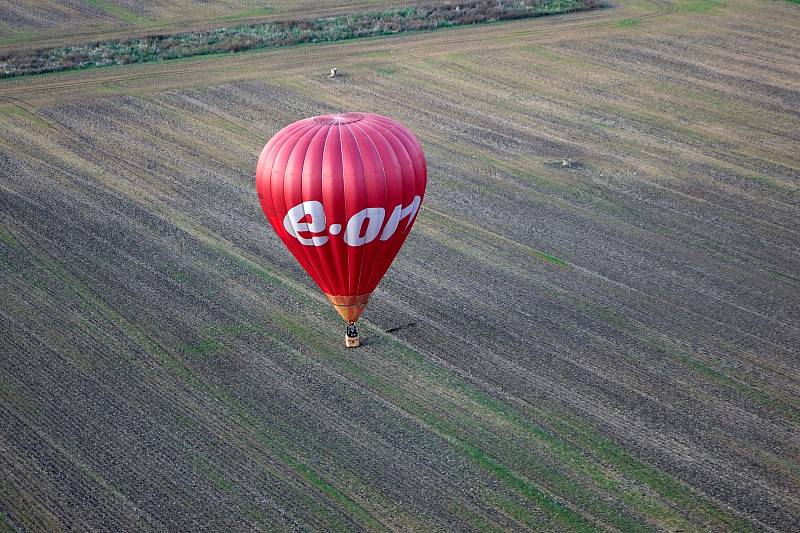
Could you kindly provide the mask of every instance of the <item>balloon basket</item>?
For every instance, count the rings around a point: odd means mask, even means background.
[[[360,346],[360,338],[358,334],[356,326],[354,322],[349,322],[347,328],[345,338],[345,346],[348,348],[354,348]]]
[[[351,337],[346,335],[345,338],[345,346],[348,348],[355,348],[360,346],[360,338],[359,336]]]

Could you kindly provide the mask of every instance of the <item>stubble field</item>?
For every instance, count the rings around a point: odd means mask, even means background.
[[[596,12],[372,39],[16,79],[0,83],[0,474],[0,529],[195,530],[263,529],[476,530],[794,530],[800,520],[800,408],[797,359],[800,342],[800,194],[800,45],[794,37],[800,10],[788,2],[634,1]],[[254,165],[262,145],[285,124],[306,116],[346,110],[379,112],[401,120],[418,136],[429,159],[429,186],[416,226],[363,316],[364,347],[346,351],[341,320],[268,227],[254,193]],[[344,76],[325,79],[331,65]]]
[[[267,3],[261,0],[230,0],[222,2],[208,2],[197,0],[146,1],[142,0],[0,0],[0,47],[44,47],[123,37],[202,29],[242,23],[256,23],[271,20],[289,20],[327,16],[358,11],[419,4],[421,0],[326,0],[322,2],[315,0],[275,0]]]

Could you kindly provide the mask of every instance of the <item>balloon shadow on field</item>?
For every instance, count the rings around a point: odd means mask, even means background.
[[[375,347],[387,344],[390,340],[386,337],[381,335],[369,335],[361,338],[361,345]],[[390,328],[384,332],[392,335],[402,330],[415,327],[417,323],[411,322],[406,324]]]
[[[395,333],[399,331],[407,328],[411,328],[416,326],[416,322],[409,322],[407,324],[387,329],[385,333]]]

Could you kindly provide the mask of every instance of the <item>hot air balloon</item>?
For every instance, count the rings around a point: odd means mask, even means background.
[[[392,119],[378,114],[351,112],[310,117],[290,124],[273,136],[261,152],[256,169],[256,187],[263,211],[279,237],[348,324],[345,343],[349,348],[360,345],[356,323],[366,306],[369,297],[385,274],[413,226],[424,195],[427,178],[426,161],[419,142],[407,128]]]

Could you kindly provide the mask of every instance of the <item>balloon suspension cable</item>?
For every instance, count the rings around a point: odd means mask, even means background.
[[[349,322],[347,326],[347,330],[346,332],[347,336],[353,338],[358,336],[357,328],[355,322]]]

